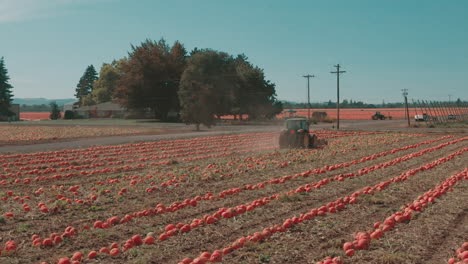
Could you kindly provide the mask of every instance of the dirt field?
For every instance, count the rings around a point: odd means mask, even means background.
[[[31,122],[23,122],[11,124],[5,123],[0,123],[0,134],[8,135],[0,138],[0,154],[34,152],[71,148],[88,147],[102,145],[110,145],[185,138],[259,132],[279,132],[283,127],[278,123],[257,125],[253,124],[245,125],[219,124],[209,129],[203,127],[201,131],[195,131],[193,126],[177,123],[162,123],[149,121],[127,120],[97,120],[67,120]],[[406,120],[343,120],[340,124],[341,130],[364,131],[390,131],[414,133],[432,133],[453,134],[468,133],[468,128],[452,127],[440,127],[434,128],[412,127],[408,128]],[[336,130],[336,123],[321,123],[311,125],[312,131]]]
[[[86,142],[81,140],[31,145],[3,146],[0,151],[23,153],[0,155],[1,172],[0,209],[3,216],[0,220],[0,263],[56,263],[74,258],[80,263],[201,263],[208,261],[227,263],[316,263],[330,257],[335,258],[335,263],[422,263],[445,263],[468,238],[468,165],[468,137],[463,133],[420,133],[416,130],[404,131],[316,131],[319,137],[327,139],[330,144],[320,149],[278,150],[276,128],[261,132],[261,128],[252,127],[240,134],[240,129],[191,132],[184,135],[154,135],[96,138]],[[342,249],[347,241],[354,255]],[[107,145],[126,142],[135,143],[120,145]]]

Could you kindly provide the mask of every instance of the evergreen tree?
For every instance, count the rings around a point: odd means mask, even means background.
[[[76,91],[75,96],[77,97],[78,101],[79,104],[82,105],[83,101],[84,96],[85,97],[93,91],[94,83],[98,78],[98,75],[93,65],[89,65],[86,69],[84,74],[83,75],[80,79],[75,90]]]
[[[9,82],[10,78],[4,62],[4,57],[0,58],[0,117],[1,115],[6,116],[10,116],[14,114],[9,110],[9,109],[11,105],[13,96],[12,91],[11,91],[13,87]]]
[[[202,50],[197,48],[196,46],[192,51],[191,50],[189,55],[191,56],[197,53],[202,51]]]
[[[50,119],[52,120],[56,120],[61,118],[61,113],[59,108],[56,102],[51,102],[50,105],[51,109],[50,114]]]

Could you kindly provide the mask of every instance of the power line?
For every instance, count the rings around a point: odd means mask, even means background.
[[[339,78],[340,74],[347,72],[345,71],[340,71],[340,64],[335,65],[333,66],[337,69],[335,72],[331,72],[332,74],[336,74],[337,76],[337,130],[339,130],[340,116],[340,107],[339,90]]]
[[[308,109],[308,121],[310,121],[310,93],[309,82],[310,78],[314,78],[316,76],[308,74],[301,77],[307,78],[307,93]]]

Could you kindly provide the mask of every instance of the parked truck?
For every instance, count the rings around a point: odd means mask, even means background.
[[[423,121],[427,121],[436,120],[434,119],[436,118],[432,117],[426,113],[424,113],[420,115],[415,115],[415,121],[419,122]]]

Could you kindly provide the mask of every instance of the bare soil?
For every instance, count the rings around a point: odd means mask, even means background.
[[[269,184],[262,188],[251,190],[242,189],[247,185],[252,185],[269,180],[355,160],[375,154],[445,136],[444,131],[420,135],[400,131],[369,135],[361,135],[330,139],[328,145],[322,149],[298,150],[261,149],[260,146],[276,145],[277,137],[258,139],[246,152],[186,161],[181,157],[169,158],[174,162],[165,166],[157,166],[123,172],[82,175],[65,179],[1,186],[0,197],[6,196],[8,190],[21,197],[30,195],[31,214],[23,214],[21,204],[11,199],[0,202],[1,215],[9,211],[15,212],[14,219],[4,219],[0,226],[0,244],[12,238],[19,245],[16,253],[0,256],[0,263],[55,263],[60,257],[70,257],[76,250],[85,254],[116,242],[121,244],[136,234],[143,236],[153,231],[157,238],[168,224],[187,223],[223,208],[233,207],[279,193],[283,194],[305,184],[312,183],[341,174],[351,173],[463,137],[464,133],[455,133],[454,137],[389,154],[384,156],[308,177],[295,178],[280,184]],[[464,169],[468,163],[468,153],[461,155],[430,170],[419,172],[404,182],[396,183],[381,192],[361,197],[358,203],[339,212],[310,220],[258,243],[249,243],[243,248],[223,257],[223,263],[315,263],[327,256],[342,256],[346,263],[375,263],[379,264],[414,263],[444,263],[467,238],[468,183],[465,179],[449,193],[407,223],[399,225],[382,239],[372,242],[370,250],[357,251],[354,257],[345,257],[341,247],[344,242],[351,241],[356,232],[369,230],[375,222],[382,220],[453,174]],[[205,225],[154,244],[135,247],[115,257],[103,254],[94,260],[86,260],[81,263],[179,263],[184,257],[195,258],[205,251],[221,250],[240,238],[304,213],[359,190],[386,180],[467,147],[468,141],[461,141],[403,162],[343,181],[334,181],[309,193],[284,196],[250,212],[226,219],[222,218],[215,224]],[[278,127],[249,127],[203,132],[189,132],[161,135],[141,135],[129,137],[110,137],[52,143],[0,147],[0,153],[13,152],[32,152],[67,149],[98,145],[107,145],[164,140],[176,143],[185,138],[197,138],[201,136],[219,137],[257,132],[274,131]],[[176,212],[137,218],[130,222],[113,226],[107,229],[82,229],[98,220],[104,221],[113,216],[119,217],[152,208],[161,203],[166,206],[209,193],[217,194],[233,188],[241,188],[241,192],[226,197],[199,201],[196,207],[186,207]],[[37,234],[43,238],[53,233],[61,234],[68,225],[79,229],[79,233],[52,247],[32,247],[31,235]],[[62,204],[56,200],[57,195],[63,195],[72,199],[84,199],[92,193],[99,193],[97,200],[90,205]],[[165,179],[185,179],[179,187],[171,186],[151,192],[146,191],[152,180],[159,186]],[[56,213],[42,214],[36,209],[38,202],[45,202],[48,206],[59,205],[60,209]],[[116,152],[115,157],[131,164],[125,154]],[[36,197],[33,192],[42,187],[47,193]],[[78,185],[80,191],[74,194],[67,189]],[[197,147],[187,147],[180,152],[196,151]],[[116,195],[123,188],[129,189],[125,195]],[[189,157],[201,157],[205,154],[195,154]],[[130,184],[132,179],[138,180],[135,185]]]

